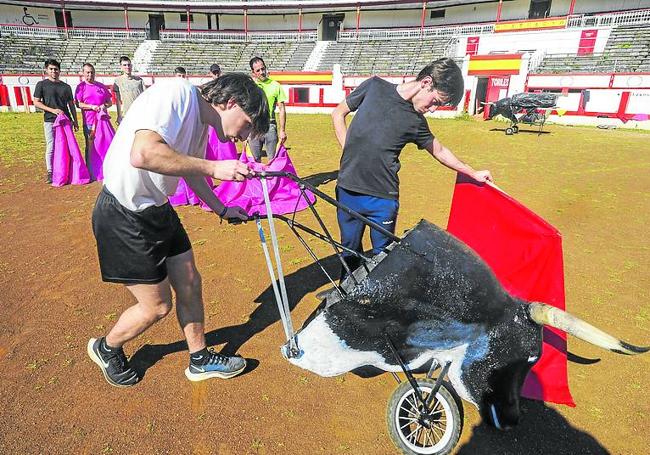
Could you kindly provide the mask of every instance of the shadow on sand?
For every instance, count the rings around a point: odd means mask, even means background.
[[[220,352],[226,355],[232,355],[238,352],[243,345],[254,336],[280,320],[272,286],[270,284],[254,301],[260,304],[251,314],[248,320],[243,324],[216,329],[206,333],[206,339],[208,346],[225,344]],[[291,310],[309,293],[330,282],[316,264],[311,264],[285,276],[285,280],[289,302]],[[148,369],[165,356],[188,349],[184,339],[173,343],[163,344],[147,344],[142,346],[131,358],[130,362],[142,378]],[[338,278],[340,270],[340,262],[334,254],[320,261],[329,273]],[[248,371],[252,371],[254,362],[249,361]],[[315,310],[319,303],[315,298],[313,304]],[[295,323],[294,327],[296,330],[302,325]],[[284,341],[279,339],[278,346]]]
[[[508,431],[500,431],[483,423],[476,425],[471,429],[472,433],[470,440],[458,448],[457,455],[497,454],[502,455],[541,455],[545,454],[564,455],[584,454],[597,455],[609,453],[597,440],[590,435],[574,427],[559,413],[542,402],[522,399],[521,404],[521,419],[518,426]],[[464,432],[471,431],[467,427]]]
[[[552,132],[548,131],[544,131],[525,129],[519,129],[517,134],[522,133],[527,133],[539,135],[545,134],[549,134]],[[491,128],[490,131],[497,131],[505,133],[506,129],[507,128]]]

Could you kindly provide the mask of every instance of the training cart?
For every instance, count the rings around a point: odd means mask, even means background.
[[[255,221],[268,268],[274,294],[287,341],[282,350],[286,359],[299,358],[302,354],[292,323],[275,225],[275,221],[283,221],[295,235],[331,284],[332,289],[322,293],[322,301],[318,311],[335,303],[357,286],[362,285],[363,279],[390,251],[380,254],[373,258],[349,249],[335,241],[306,192],[310,193],[361,221],[371,229],[375,229],[395,242],[401,242],[401,238],[335,200],[305,180],[286,172],[258,172],[255,177],[261,180],[267,216],[253,215],[249,221]],[[386,416],[389,435],[395,445],[405,454],[447,454],[457,445],[462,428],[462,403],[451,386],[445,379],[451,363],[440,364],[432,358],[424,369],[417,372],[410,371],[398,352],[387,330],[384,334],[385,343],[393,357],[392,361],[400,367],[406,379],[402,381],[396,373],[391,372],[398,385],[388,401]],[[272,214],[268,179],[287,178],[298,184],[302,198],[308,202],[308,207],[320,228],[320,232],[295,220],[296,211],[282,215]],[[304,238],[306,234],[329,244],[349,276],[340,284],[327,270],[319,257]],[[351,270],[342,255],[343,251],[358,258],[362,265],[355,271]],[[274,267],[262,222],[265,217],[268,223],[268,234],[275,261]]]

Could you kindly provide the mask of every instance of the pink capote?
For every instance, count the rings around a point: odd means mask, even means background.
[[[212,160],[232,160],[237,159],[237,150],[234,142],[230,141],[223,142],[219,140],[215,130],[210,125],[209,132],[208,143],[206,149],[205,159]],[[209,207],[202,201],[197,196],[186,183],[184,179],[180,179],[177,190],[173,196],[169,197],[169,201],[173,206],[186,205],[200,205],[202,209],[210,211]],[[211,178],[207,177],[206,181],[211,189],[215,188]]]
[[[257,177],[242,182],[224,181],[213,191],[225,206],[238,206],[244,209],[249,216],[256,214],[263,215],[267,214],[261,181]],[[284,177],[279,177],[267,179],[270,200],[273,214],[280,215],[302,210],[308,207],[308,203],[302,195],[297,184],[288,178]],[[242,153],[240,160],[245,163],[255,172],[268,171],[282,171],[297,174],[285,147],[281,145],[273,160],[267,164],[257,163],[245,153]],[[304,191],[311,204],[315,202],[315,197],[310,191]]]
[[[84,162],[69,119],[63,114],[59,114],[53,123],[54,141],[52,172],[52,186],[59,187],[67,184],[80,185],[90,183],[90,176],[87,168]]]
[[[106,154],[115,134],[115,132],[110,121],[110,116],[103,108],[96,116],[95,130],[94,140],[90,141],[88,155],[88,166],[92,180],[103,180],[103,162]]]
[[[234,142],[228,141],[223,142],[219,140],[218,136],[215,130],[210,125],[209,130],[208,143],[206,149],[206,154],[205,158],[209,160],[232,160],[237,159],[237,150]]]

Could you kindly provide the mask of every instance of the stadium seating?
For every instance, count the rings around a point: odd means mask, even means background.
[[[365,41],[337,42],[329,44],[318,66],[318,70],[331,70],[334,64],[340,64],[342,73],[363,75],[368,74],[413,74],[432,61],[443,56],[449,43],[449,38],[423,40],[417,39]]]
[[[224,71],[250,71],[249,60],[256,55],[263,58],[271,71],[298,71],[302,69],[315,45],[315,42],[270,42],[248,43],[216,42],[212,43],[200,42],[174,42],[160,41],[154,51],[149,66],[149,73],[157,75],[172,75],[175,67],[183,66],[189,74],[201,75],[206,73],[210,63],[219,63]]]
[[[76,38],[70,39],[48,38],[27,38],[12,36],[5,36],[0,38],[0,73],[10,74],[23,73],[38,73],[42,72],[44,61],[48,58],[54,58],[60,61],[62,72],[72,74],[80,72],[82,65],[86,62],[92,63],[95,67],[98,74],[112,74],[118,70],[118,60],[121,55],[132,55],[141,42],[136,40],[116,40],[82,39]]]
[[[539,67],[534,72],[539,73],[590,72],[633,72],[650,70],[650,28],[646,25],[638,25],[634,26],[620,26],[613,28],[603,52],[588,55],[562,54],[552,54],[545,56]]]

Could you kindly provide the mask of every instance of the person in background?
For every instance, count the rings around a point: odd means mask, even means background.
[[[133,102],[145,89],[143,79],[132,74],[132,63],[129,57],[123,55],[119,61],[122,74],[114,79],[113,90],[116,96],[117,122],[119,125]]]
[[[94,66],[89,63],[85,63],[82,68],[82,76],[83,80],[77,87],[75,91],[75,99],[77,106],[82,110],[82,117],[83,131],[86,145],[85,154],[85,162],[88,163],[90,144],[93,139],[97,115],[102,109],[108,109],[112,104],[110,91],[105,85],[95,80],[96,75]]]
[[[187,73],[184,67],[180,66],[179,66],[174,69],[174,76],[179,78],[183,78],[183,79],[187,78]]]
[[[54,143],[53,124],[58,114],[65,114],[70,120],[75,131],[79,130],[75,106],[71,88],[68,84],[60,80],[60,63],[54,59],[49,59],[45,61],[44,67],[46,79],[39,81],[36,85],[34,93],[34,106],[44,111],[44,122],[43,126],[46,145],[45,156],[47,174],[46,179],[46,183],[52,183],[52,167]]]
[[[222,73],[221,69],[219,64],[215,63],[211,65],[210,64],[208,75],[214,79],[219,78]]]
[[[262,137],[255,137],[249,138],[248,143],[256,161],[260,163],[262,154],[262,147],[265,146],[267,156],[269,160],[273,159],[277,147],[278,141],[283,145],[287,138],[285,127],[286,123],[285,101],[287,101],[287,97],[280,83],[269,78],[267,68],[262,58],[258,57],[253,57],[249,63],[252,76],[257,84],[264,92],[268,101],[271,123],[268,132]],[[275,113],[276,105],[278,108],[278,122],[276,122]]]

